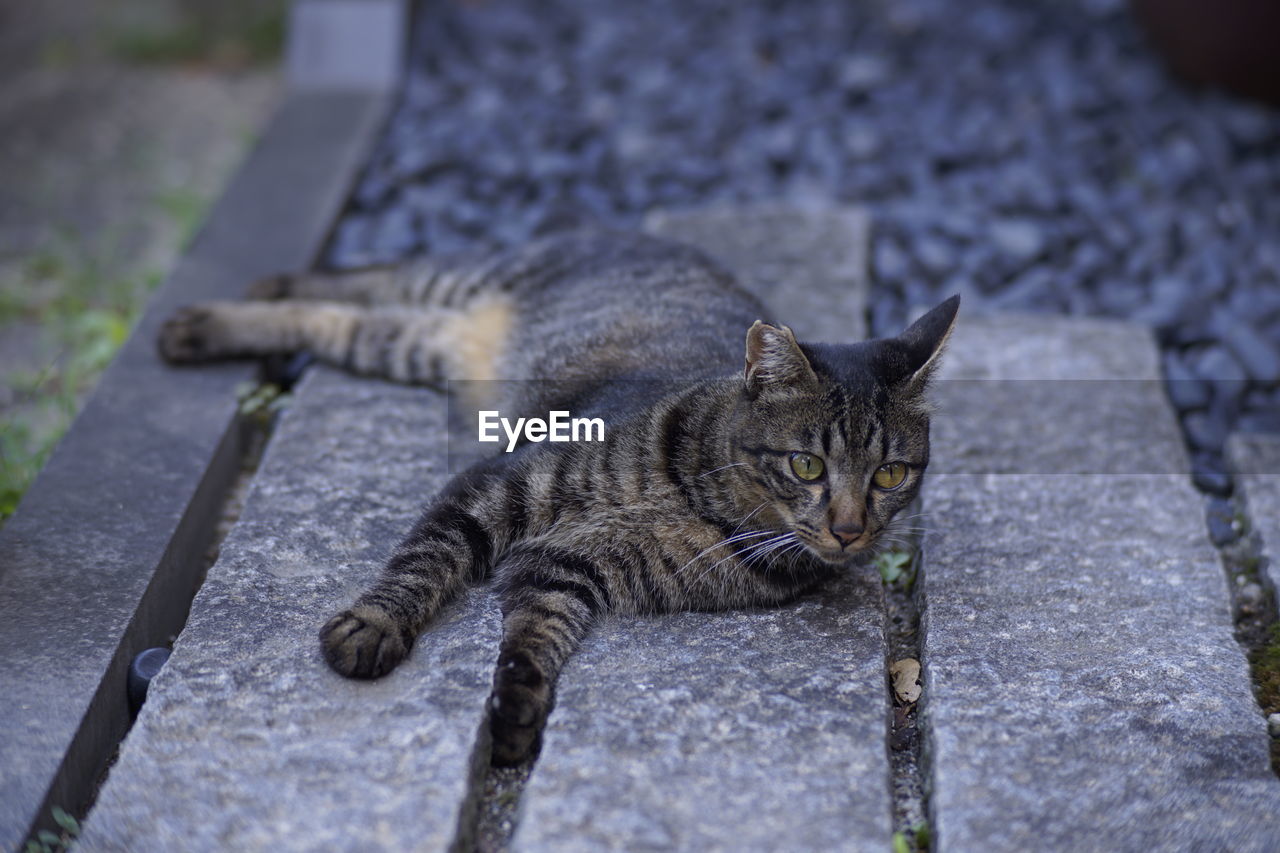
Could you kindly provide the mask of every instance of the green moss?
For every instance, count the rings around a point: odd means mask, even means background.
[[[91,242],[63,233],[40,252],[26,258],[8,280],[0,283],[0,326],[10,323],[39,324],[43,342],[40,369],[6,371],[0,381],[5,382],[15,403],[0,419],[0,522],[12,514],[22,496],[69,425],[84,398],[127,337],[148,293],[159,280],[158,274],[125,272],[116,241],[106,238]]]
[[[1258,687],[1258,700],[1266,714],[1280,713],[1280,623],[1270,627],[1268,641],[1250,655],[1255,680]]]
[[[197,4],[182,8],[180,17],[164,26],[139,27],[116,35],[111,46],[112,53],[122,61],[146,65],[207,64],[236,67],[273,61],[279,57],[284,40],[287,6],[282,2],[263,3],[234,0],[234,2]]]

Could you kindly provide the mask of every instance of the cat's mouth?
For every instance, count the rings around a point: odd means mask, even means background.
[[[846,550],[838,551],[826,549],[818,551],[813,551],[820,560],[830,565],[845,567],[853,564],[859,552],[857,551]]]
[[[838,566],[847,566],[853,563],[859,555],[871,547],[875,539],[875,535],[865,535],[841,548],[839,543],[820,543],[806,542],[807,549],[825,563]]]

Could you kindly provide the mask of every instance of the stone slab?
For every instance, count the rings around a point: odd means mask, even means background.
[[[1142,328],[1101,321],[1000,317],[961,320],[948,353],[934,435],[934,453],[946,473],[930,476],[923,495],[928,524],[923,581],[924,722],[932,830],[940,851],[1139,849],[1262,851],[1280,849],[1280,781],[1270,772],[1265,724],[1252,696],[1245,657],[1234,639],[1223,569],[1207,537],[1201,500],[1186,475],[1183,443],[1160,386],[1155,343]],[[996,389],[997,406],[972,404],[984,383]],[[1089,463],[1057,474],[1072,455]],[[1012,387],[1022,396],[999,400]],[[961,381],[1017,379],[1017,383]],[[1092,429],[1079,416],[1093,413]]]
[[[888,709],[884,677],[883,615],[878,579],[867,572],[796,604],[771,611],[679,615],[611,622],[591,636],[563,673],[540,759],[527,786],[513,849],[521,851],[684,850],[794,850],[887,849],[891,831],[885,734]]]
[[[242,513],[192,606],[192,615],[152,689],[90,816],[80,850],[444,850],[452,844],[473,777],[487,765],[487,755],[473,756],[499,639],[500,618],[491,595],[476,589],[450,608],[420,639],[409,659],[390,675],[374,682],[347,680],[332,672],[320,657],[318,627],[364,588],[447,476],[443,439],[446,400],[429,390],[394,386],[319,369],[307,374],[273,438]]]
[[[749,290],[756,294],[775,315],[772,319],[790,326],[801,340],[843,343],[867,338],[868,258],[870,219],[865,209],[850,206],[828,207],[798,207],[781,203],[764,203],[737,207],[718,207],[688,210],[657,210],[647,217],[644,228],[656,234],[694,244],[726,264]]]
[[[298,0],[291,5],[289,31],[285,62],[290,85],[299,91],[386,91],[396,86],[402,74],[407,46],[407,0]]]
[[[543,750],[526,789],[513,850],[828,850],[855,847],[888,848],[890,832],[889,766],[884,742],[888,710],[881,588],[873,569],[865,569],[800,602],[774,610],[613,620],[589,637],[562,675]],[[650,217],[650,229],[696,244],[716,255],[779,309],[796,304],[794,329],[804,337],[853,340],[864,329],[866,219],[860,210],[841,209],[824,214],[773,207],[731,211],[659,212]],[[808,301],[812,290],[829,296],[821,311]]]
[[[382,98],[365,95],[311,95],[288,97],[164,287],[154,297],[142,319],[0,536],[0,721],[0,849],[16,849],[55,804],[76,812],[87,804],[93,784],[129,724],[124,677],[128,661],[143,648],[163,644],[182,626],[220,499],[238,469],[234,386],[255,375],[250,364],[218,366],[198,371],[178,371],[160,364],[153,345],[159,323],[178,305],[204,299],[237,297],[253,277],[310,264],[324,239],[386,105]]]
[[[1231,467],[1236,476],[1237,488],[1244,498],[1250,523],[1262,541],[1265,571],[1274,591],[1280,589],[1280,434],[1245,434],[1239,433],[1232,436],[1228,443],[1228,455]]]

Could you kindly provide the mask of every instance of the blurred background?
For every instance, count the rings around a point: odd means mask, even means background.
[[[960,291],[969,311],[1017,310],[1117,317],[1151,326],[1161,343],[1169,393],[1181,417],[1200,489],[1222,501],[1233,489],[1221,449],[1231,429],[1280,432],[1280,82],[1277,7],[1271,0],[1066,0],[1040,4],[1005,0],[648,0],[420,0],[403,93],[335,231],[324,262],[338,268],[393,261],[415,254],[515,244],[553,228],[593,222],[635,227],[649,209],[781,200],[798,205],[860,204],[873,214],[873,333],[895,333],[912,309]],[[286,14],[282,1],[113,0],[95,3],[0,1],[0,430],[0,518],[9,509],[99,370],[281,93],[276,66]]]
[[[0,0],[0,520],[13,511],[18,499],[137,318],[149,292],[162,280],[271,111],[282,89],[278,67],[287,8],[286,0]]]

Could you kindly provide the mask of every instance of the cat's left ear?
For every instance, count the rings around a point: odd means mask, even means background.
[[[896,338],[906,361],[905,379],[913,390],[922,390],[937,370],[941,355],[954,327],[961,297],[957,293],[923,315]]]
[[[816,384],[817,378],[808,360],[800,348],[791,329],[785,326],[776,327],[757,320],[747,332],[744,377],[748,392],[753,396],[765,390],[778,390]]]

